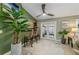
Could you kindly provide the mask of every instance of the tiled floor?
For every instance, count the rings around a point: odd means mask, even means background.
[[[78,54],[73,51],[73,47],[72,49],[69,45],[62,45],[62,46],[64,50],[64,54],[67,55],[75,55]]]
[[[27,54],[38,55],[50,55],[54,54],[52,55],[59,54],[64,54],[64,52],[61,46],[57,44],[56,44],[51,40],[45,40],[41,39],[38,43],[34,43],[33,46],[34,47],[27,46],[29,47],[23,48],[23,54]]]
[[[38,43],[34,43],[33,46],[33,47],[28,46],[24,48],[23,46],[23,55],[65,55],[63,54],[68,55],[75,55],[75,52],[71,49],[73,48],[68,47],[70,46],[63,45],[52,40],[41,39],[41,41],[40,39]]]

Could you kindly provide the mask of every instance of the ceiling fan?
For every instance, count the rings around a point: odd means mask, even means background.
[[[53,16],[55,15],[45,12],[45,8],[46,4],[42,4],[41,6],[43,13],[35,17],[38,17],[42,15],[45,16],[43,15]]]

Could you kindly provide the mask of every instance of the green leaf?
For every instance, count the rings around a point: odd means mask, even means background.
[[[20,24],[20,29],[27,27],[26,26],[26,24],[22,24],[21,26]]]
[[[24,24],[29,20],[25,20],[20,23],[20,24]]]
[[[21,17],[17,17],[17,19],[26,19],[26,17],[20,16]]]
[[[12,10],[11,15],[15,18],[19,17],[20,15],[21,14],[17,11],[15,10],[17,9],[12,8]]]
[[[21,15],[26,14],[27,13],[25,9],[23,8],[22,7],[20,11],[19,11]]]
[[[3,7],[6,11],[11,12],[13,12],[10,10],[12,9],[7,6],[7,5],[3,5]]]
[[[64,30],[59,32],[58,33],[63,36],[64,35],[68,34],[69,33],[66,29],[62,29]]]
[[[0,13],[0,19],[4,20],[8,19],[12,19],[12,18],[9,13],[3,11],[1,12]]]

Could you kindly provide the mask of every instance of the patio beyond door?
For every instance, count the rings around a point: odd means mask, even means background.
[[[55,40],[56,38],[56,21],[52,21],[54,22],[41,22],[41,38],[50,39]]]

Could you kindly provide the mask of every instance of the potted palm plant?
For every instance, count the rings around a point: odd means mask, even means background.
[[[24,12],[24,9],[23,8],[19,8],[21,9],[17,11],[17,10],[13,8],[9,9],[7,9],[3,7],[1,7],[2,10],[0,10],[0,22],[2,19],[2,21],[5,25],[9,25],[7,26],[12,29],[13,33],[13,37],[11,47],[11,54],[15,55],[14,54],[16,55],[21,54],[21,48],[22,50],[21,46],[22,47],[20,38],[19,37],[21,36],[19,36],[22,31],[26,31],[28,27],[27,21],[28,21],[26,17],[23,16]],[[3,9],[3,8],[4,8],[5,9]]]
[[[64,44],[65,44],[66,40],[66,39],[63,37],[69,33],[66,29],[62,29],[64,30],[58,32],[59,35],[61,35],[61,43]]]

